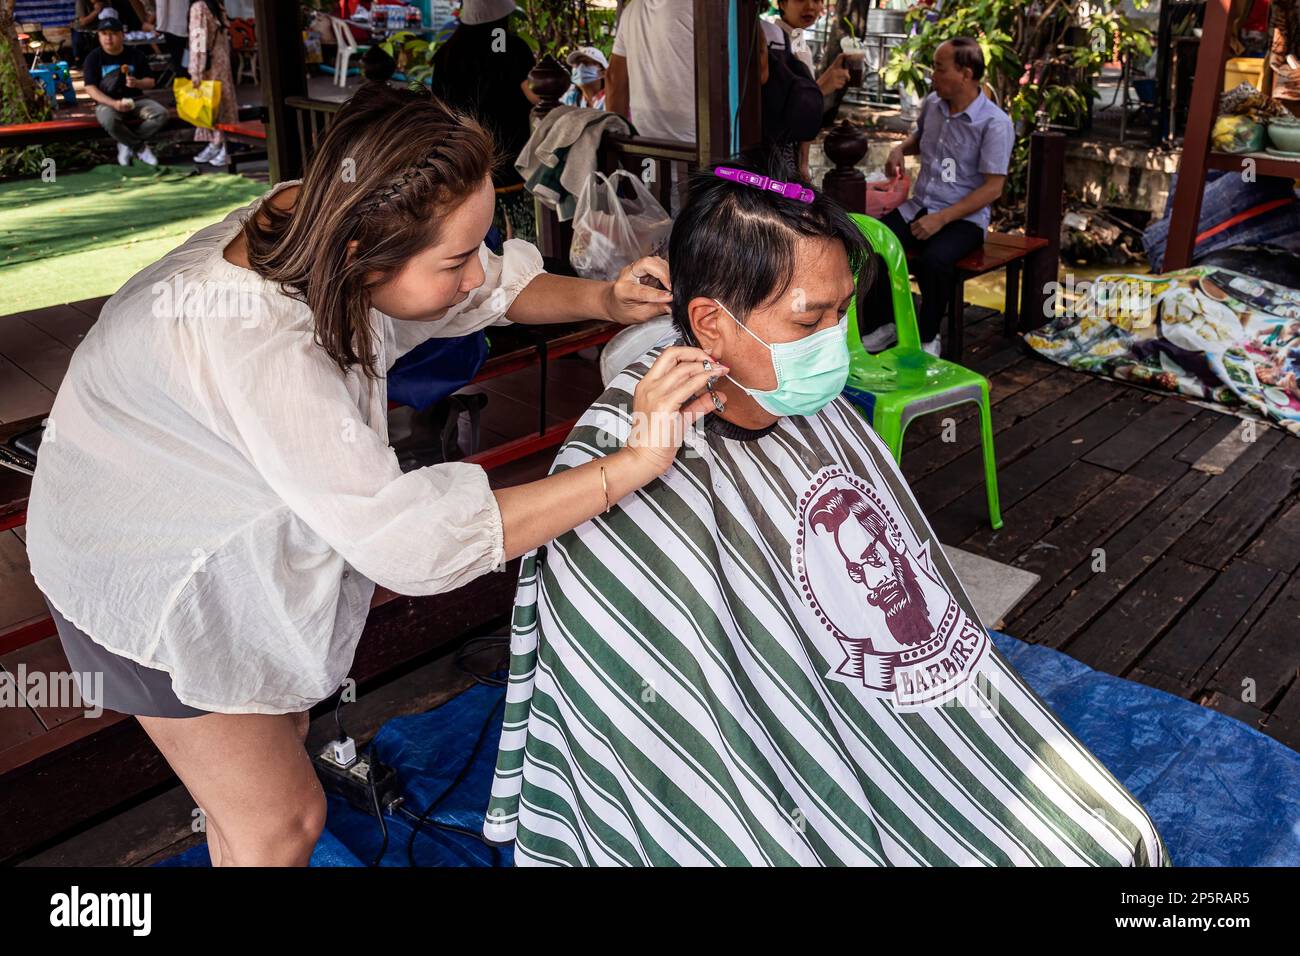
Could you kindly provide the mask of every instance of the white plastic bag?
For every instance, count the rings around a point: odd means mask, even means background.
[[[669,215],[635,174],[626,170],[617,170],[607,177],[599,172],[594,172],[579,197],[574,214],[570,262],[580,276],[595,279],[613,279],[623,267],[640,257],[649,254],[669,233],[672,223]],[[617,190],[619,178],[626,178],[636,194],[631,198],[620,198]]]

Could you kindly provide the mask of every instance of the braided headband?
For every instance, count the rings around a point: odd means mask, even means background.
[[[439,160],[431,155],[415,165],[410,167],[357,206],[356,214],[363,215],[376,211],[401,198],[406,188],[426,170],[434,166]]]
[[[805,203],[811,203],[814,198],[814,191],[797,183],[787,183],[775,180],[770,177],[731,167],[717,167],[714,171],[715,176],[762,190],[774,192],[787,198],[796,199]]]

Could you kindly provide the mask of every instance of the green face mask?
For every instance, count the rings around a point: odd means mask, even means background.
[[[721,303],[713,300],[746,332],[770,350],[777,383],[774,389],[765,391],[748,388],[727,375],[729,379],[754,399],[765,410],[778,417],[813,415],[840,394],[847,381],[850,363],[847,341],[847,316],[842,317],[837,325],[793,342],[770,345],[752,333]]]

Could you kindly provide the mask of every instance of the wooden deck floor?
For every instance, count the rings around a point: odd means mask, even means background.
[[[1052,365],[999,336],[999,317],[970,310],[966,363],[990,376],[1004,528],[995,534],[987,525],[976,422],[968,410],[930,417],[914,424],[907,435],[902,467],[942,541],[1041,574],[1040,584],[1007,616],[1005,628],[1012,635],[1059,649],[1100,670],[1145,683],[1223,711],[1300,751],[1300,627],[1300,439],[1263,427],[1249,438],[1238,418]],[[0,423],[46,412],[76,343],[94,321],[102,299],[0,318]],[[537,372],[529,370],[489,382],[483,422],[485,443],[509,440],[536,427]],[[21,529],[0,532],[0,629],[44,612],[29,577]],[[574,356],[552,363],[550,411],[555,421],[580,413],[600,391],[595,363]],[[0,761],[6,752],[83,716],[38,708],[0,708]],[[0,669],[57,670],[66,667],[56,637],[0,657]],[[541,476],[553,455],[546,452],[495,471],[494,483],[509,484]]]
[[[1223,711],[1300,751],[1300,573],[1299,439],[1269,427],[1249,428],[1233,416],[1056,366],[999,339],[989,319],[972,326],[969,364],[990,376],[1004,529],[995,533],[988,527],[975,418],[957,413],[953,434],[943,435],[940,415],[913,425],[904,448],[903,470],[942,541],[1039,574],[1043,580],[1005,619],[1008,634],[1056,648],[1101,671],[1136,680]]]

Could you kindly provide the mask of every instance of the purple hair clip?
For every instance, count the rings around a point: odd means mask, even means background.
[[[728,167],[717,167],[714,171],[716,176],[763,190],[774,192],[785,197],[810,204],[814,198],[814,191],[797,183],[788,183],[774,180],[769,177],[744,170]]]

